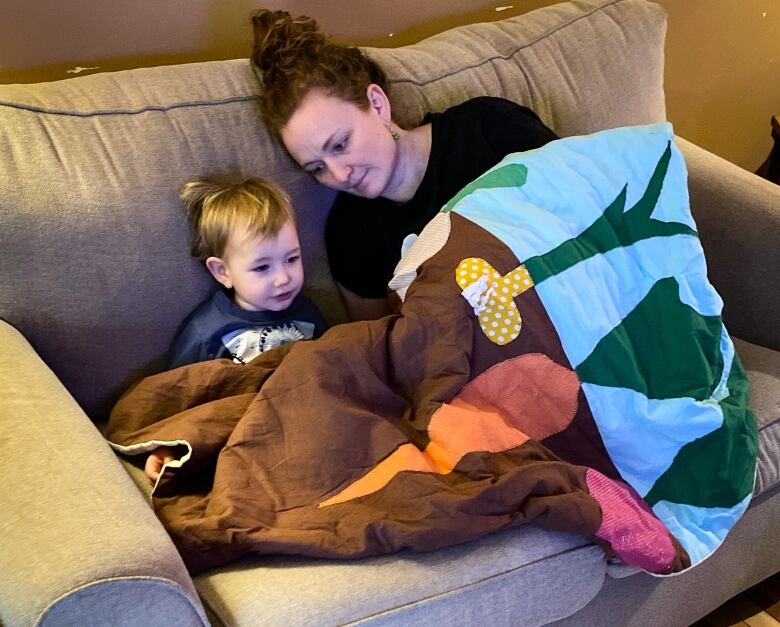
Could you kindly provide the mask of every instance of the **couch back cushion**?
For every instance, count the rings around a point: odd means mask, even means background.
[[[438,111],[479,95],[500,96],[529,106],[561,136],[590,133],[610,127],[645,124],[666,120],[663,88],[664,44],[666,32],[666,12],[661,6],[644,0],[573,0],[502,21],[460,27],[437,35],[417,45],[394,49],[367,49],[385,70],[392,84],[394,119],[403,126],[415,126],[428,111]]]
[[[3,253],[0,316],[21,330],[84,408],[94,415],[105,413],[123,387],[139,376],[164,368],[165,354],[181,320],[208,293],[213,281],[201,265],[189,256],[190,230],[176,189],[187,178],[208,173],[238,171],[268,177],[289,190],[295,207],[304,208],[299,218],[309,294],[336,317],[340,303],[332,287],[320,235],[333,194],[299,171],[280,147],[270,140],[257,115],[253,73],[246,59],[109,73],[46,84],[0,86],[0,229]]]
[[[163,368],[166,350],[184,316],[207,294],[212,282],[201,266],[189,257],[189,228],[175,190],[183,180],[198,175],[236,170],[270,178],[288,190],[297,210],[307,278],[306,290],[332,322],[344,321],[344,310],[329,273],[322,238],[323,225],[334,195],[300,172],[266,132],[257,115],[254,76],[247,60],[232,60],[107,73],[44,84],[0,86],[0,316],[24,333],[81,405],[93,417],[103,416],[130,382]],[[640,0],[576,0],[496,23],[465,26],[400,49],[367,49],[387,70],[395,116],[400,125],[415,125],[428,111],[438,111],[479,94],[502,96],[530,106],[562,136],[610,127],[659,121],[665,117],[662,83],[665,13],[659,6]]]

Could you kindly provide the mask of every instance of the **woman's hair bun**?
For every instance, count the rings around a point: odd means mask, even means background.
[[[279,139],[281,130],[310,91],[316,88],[329,95],[354,104],[364,109],[368,107],[367,88],[372,82],[385,89],[385,75],[381,68],[357,47],[334,43],[321,31],[316,20],[305,16],[292,17],[287,11],[260,9],[251,14],[253,33],[252,59],[261,88],[258,94],[259,109],[267,128]]]
[[[288,11],[260,9],[251,14],[251,20],[253,27],[254,41],[252,59],[254,63],[261,72],[278,71],[284,72],[286,68],[300,62],[301,57],[315,59],[320,49],[326,42],[326,37],[320,30],[315,19],[305,16],[293,17]]]

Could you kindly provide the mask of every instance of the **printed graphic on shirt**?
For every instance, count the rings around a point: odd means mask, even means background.
[[[297,321],[259,327],[242,328],[222,336],[221,341],[231,355],[234,363],[245,364],[267,350],[292,342],[313,337],[314,325]]]

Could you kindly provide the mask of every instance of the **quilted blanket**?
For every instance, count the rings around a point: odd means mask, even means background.
[[[744,372],[721,320],[721,300],[707,280],[705,259],[688,206],[686,169],[669,124],[616,129],[555,141],[540,149],[509,156],[453,198],[408,248],[390,285],[400,301],[398,313],[382,319],[335,326],[322,337],[269,351],[243,367],[222,359],[188,366],[144,379],[128,391],[112,412],[106,436],[118,452],[141,456],[161,444],[176,446],[181,455],[165,468],[154,490],[154,507],[193,573],[252,553],[354,558],[409,549],[427,551],[469,540],[499,529],[528,523],[588,536],[625,562],[660,576],[680,572],[701,562],[716,549],[747,507],[754,484],[757,440]]]

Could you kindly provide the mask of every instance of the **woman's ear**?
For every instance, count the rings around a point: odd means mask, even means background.
[[[391,123],[391,108],[389,99],[384,90],[378,85],[373,83],[368,86],[366,94],[370,107],[377,112],[381,120],[386,123]]]
[[[226,288],[230,289],[234,286],[231,278],[229,269],[223,260],[217,257],[212,256],[212,257],[207,258],[205,263],[208,270],[217,281]]]

